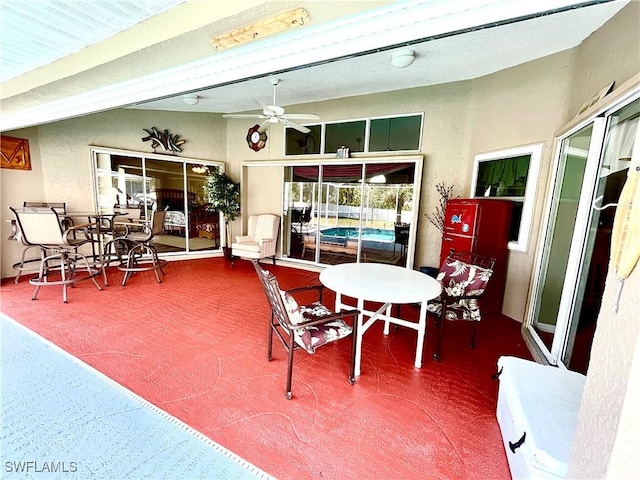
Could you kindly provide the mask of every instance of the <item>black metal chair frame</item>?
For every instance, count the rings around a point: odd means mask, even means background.
[[[406,250],[408,246],[409,234],[410,229],[410,225],[405,223],[394,223],[394,248],[393,250],[394,256],[396,251],[396,245],[400,245],[400,253],[401,259],[406,254]]]
[[[287,400],[292,398],[292,379],[294,352],[302,347],[296,344],[293,332],[294,330],[325,323],[332,320],[351,318],[353,322],[351,359],[348,381],[352,386],[355,382],[355,354],[358,322],[357,318],[359,310],[347,310],[297,324],[293,324],[284,305],[276,277],[270,272],[263,269],[257,259],[251,260],[261,282],[271,310],[270,317],[267,357],[269,362],[272,358],[273,334],[277,336],[288,354],[286,396]],[[317,291],[317,301],[322,302],[324,285],[313,285],[286,290],[291,294],[313,291]]]
[[[433,355],[434,361],[440,361],[441,350],[447,307],[448,305],[464,299],[481,299],[483,295],[473,295],[451,296],[447,295],[444,289],[439,299],[433,299],[430,303],[441,303],[441,312],[440,317],[435,319],[434,325],[438,327],[438,333],[435,350]],[[491,258],[486,256],[471,252],[456,252],[452,248],[449,253],[448,257],[462,262],[482,268],[493,270],[495,263],[495,258]],[[471,349],[475,348],[478,321],[472,321],[473,326],[469,345]]]

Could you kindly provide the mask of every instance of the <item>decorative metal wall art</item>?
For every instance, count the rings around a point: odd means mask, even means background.
[[[2,168],[22,170],[31,170],[30,154],[28,140],[24,139],[6,136],[0,136],[0,152],[1,150],[0,167]]]
[[[180,146],[184,144],[187,140],[180,139],[179,135],[172,135],[165,128],[164,132],[160,132],[155,126],[150,129],[142,129],[149,135],[142,138],[142,142],[151,141],[152,149],[160,148],[165,151],[175,154],[183,151]]]

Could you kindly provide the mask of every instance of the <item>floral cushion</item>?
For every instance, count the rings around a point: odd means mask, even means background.
[[[316,348],[333,341],[338,340],[347,336],[352,333],[352,328],[341,319],[336,319],[324,323],[300,328],[293,328],[294,338],[297,344],[311,354],[315,353]],[[318,301],[308,305],[299,306],[295,299],[287,292],[281,291],[281,295],[291,323],[295,325],[320,318],[324,316],[330,315],[334,313]]]
[[[450,297],[465,296],[471,295],[476,296],[482,295],[493,272],[491,269],[486,269],[447,257],[440,269],[437,280],[441,282],[445,293]],[[456,302],[447,305],[445,318],[449,320],[462,320],[481,321],[481,314],[478,305],[477,299],[461,299]],[[441,315],[441,298],[427,305],[428,310],[437,315]]]

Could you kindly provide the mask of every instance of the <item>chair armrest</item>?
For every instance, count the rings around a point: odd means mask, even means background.
[[[317,284],[319,285],[314,285],[299,287],[292,289],[286,291],[287,293],[292,294],[311,291],[316,289],[317,293],[317,297],[318,301],[322,302],[323,295],[324,289],[324,285]]]
[[[78,224],[71,226],[64,231],[63,234],[65,242],[69,243],[68,242],[69,237],[72,236],[75,238],[76,232],[82,231],[85,237],[88,241],[92,241],[92,237],[90,232],[90,228],[96,225],[95,221],[90,223],[84,223]]]
[[[316,319],[296,324],[292,324],[290,328],[293,330],[301,329],[302,328],[324,323],[332,320],[344,318],[349,317],[353,317],[354,329],[357,324],[357,316],[361,311],[353,309],[355,310],[347,310],[336,313],[329,315],[323,316]]]
[[[262,245],[266,243],[270,243],[276,240],[272,238],[262,238],[258,240],[259,245]]]
[[[149,240],[152,236],[152,230],[150,226],[146,224],[133,222],[129,223],[125,222],[116,222],[113,226],[117,225],[120,227],[124,227],[124,232],[120,231],[116,232],[119,234],[113,238],[121,238],[126,237],[133,232],[144,233],[149,237],[143,241]],[[116,233],[114,229],[114,234]]]

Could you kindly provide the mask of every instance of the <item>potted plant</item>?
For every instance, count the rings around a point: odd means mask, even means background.
[[[226,228],[226,238],[223,250],[226,258],[231,259],[231,250],[229,244],[231,236],[231,222],[240,216],[240,184],[233,182],[225,173],[215,170],[207,176],[203,187],[206,201],[208,202],[207,210],[221,212],[224,216]]]

